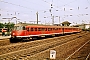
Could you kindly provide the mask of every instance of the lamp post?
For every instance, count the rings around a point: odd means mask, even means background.
[[[15,18],[16,18],[16,24],[17,24],[17,20],[21,20],[19,19],[17,19],[17,17],[12,17],[11,20]]]
[[[8,23],[10,23],[11,20],[15,18],[16,18],[16,24],[17,24],[17,20],[21,20],[19,19],[17,19],[17,17],[14,17],[10,18],[1,18],[4,19],[8,19]]]

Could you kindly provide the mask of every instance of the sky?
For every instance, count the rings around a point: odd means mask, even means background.
[[[51,24],[53,23],[52,20],[54,19],[54,24],[58,24],[64,22],[64,21],[68,21],[73,24],[83,24],[81,23],[89,24],[90,22],[90,0],[0,0],[0,22],[4,23],[7,22],[8,24],[8,20],[10,20],[10,22],[12,22],[16,23],[17,20],[17,23],[22,22],[30,23],[34,24],[35,23],[36,25],[37,17],[36,13],[38,12],[38,16],[39,24]],[[15,17],[17,18],[10,19],[8,18],[13,18],[11,17]],[[3,19],[3,18],[7,18],[7,19]],[[54,17],[53,19],[51,18]],[[60,20],[59,18],[60,16]]]

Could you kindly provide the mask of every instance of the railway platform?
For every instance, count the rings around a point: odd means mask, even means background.
[[[11,37],[12,36],[0,36],[0,40],[5,39],[7,39]]]
[[[12,36],[0,36],[0,46],[9,45],[10,44],[10,40],[8,39]]]

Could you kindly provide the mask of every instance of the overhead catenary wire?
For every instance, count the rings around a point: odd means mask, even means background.
[[[58,6],[54,4],[53,5],[54,7],[62,9],[62,6],[65,6],[70,4],[78,0],[74,0],[66,4],[59,6]],[[50,4],[52,3],[45,1],[47,0],[41,0],[49,4]],[[58,1],[63,2],[61,0]]]
[[[20,7],[33,11],[37,11],[35,12],[40,11],[40,12],[43,11],[50,10],[48,9],[40,10],[34,9],[27,7],[20,5],[8,2],[4,1],[1,0],[0,2],[6,3],[9,4]],[[27,2],[28,2],[28,1],[27,0]]]
[[[21,7],[28,9],[32,9],[30,8],[19,5],[7,2],[3,1],[0,2],[2,2],[10,4]],[[50,3],[44,0],[41,1],[43,1],[49,4],[50,4]],[[59,8],[57,5],[56,8]],[[46,11],[44,10],[39,10],[42,11]],[[54,3],[53,6],[55,6]],[[65,4],[66,5],[69,3]],[[74,1],[75,1],[76,0],[74,0]],[[70,1],[70,3],[71,3],[71,2]],[[34,10],[34,9],[33,8],[33,10]],[[48,10],[48,9],[47,8],[47,10]]]
[[[42,6],[43,7],[47,7],[42,4],[41,6],[41,4],[34,1],[35,2],[33,2],[29,0],[22,0],[28,3],[32,2],[31,3],[31,4],[38,5],[41,7]]]
[[[0,8],[2,10],[0,11],[11,12],[16,12],[21,13],[22,12],[24,14],[29,14],[31,12],[33,11],[29,11],[29,13],[28,13],[25,11],[24,12],[16,10],[12,10]]]
[[[53,8],[54,5],[54,9],[58,10],[57,9],[57,8],[62,9],[60,6],[55,6],[57,5],[53,4],[53,0],[52,1],[52,3],[50,3],[44,0],[41,0],[47,3],[53,5],[51,7]],[[72,12],[67,12],[70,13]],[[63,4],[63,6],[64,6],[64,5]],[[56,8],[55,9],[55,7],[56,7]],[[65,11],[65,8],[64,9]]]
[[[66,10],[66,8],[62,9],[62,6],[70,5],[69,4],[74,2],[75,1],[77,0],[74,0],[68,3],[61,6],[57,6],[54,4],[50,3],[45,0],[41,0],[49,4],[52,4],[54,6],[54,10],[55,8],[58,12],[57,8],[61,9],[61,11],[66,11],[64,12],[70,13],[70,14],[72,13],[68,11],[68,12]]]
[[[21,5],[16,5],[18,4],[11,3],[4,1],[0,1],[1,2],[13,5],[24,8],[31,10],[31,8],[26,7]],[[42,11],[46,11],[44,10],[42,10]],[[10,12],[12,11],[11,9]],[[33,8],[32,10],[34,10]],[[26,14],[25,12],[24,14]],[[34,13],[33,15],[35,15]],[[6,10],[6,9],[5,8],[5,10]],[[15,12],[16,12],[16,11],[15,10]],[[31,12],[32,12],[33,11],[31,11]],[[27,12],[27,14],[28,14],[28,13]],[[40,10],[40,11],[41,11],[41,10]]]
[[[70,2],[62,5],[61,6],[57,6],[54,4],[53,3],[54,9],[58,9],[56,8],[61,9],[63,10],[60,10],[66,12],[63,14],[70,13],[70,17],[71,16],[77,16],[79,18],[83,18],[78,14],[76,14],[70,11],[66,11],[66,8],[62,9],[62,6],[68,6],[72,3],[76,2],[78,0],[74,0]],[[45,1],[47,0],[41,0],[47,3],[48,4],[52,4],[52,3]],[[62,1],[60,0],[59,0],[60,2]],[[69,15],[67,16],[68,18],[69,16]],[[80,7],[79,5],[78,7]],[[77,8],[76,7],[76,9],[77,9]],[[64,11],[64,9],[65,9],[65,10]],[[80,10],[80,9],[79,8],[79,10]],[[78,13],[78,10],[77,11]],[[60,12],[60,11],[59,10],[59,12]],[[72,14],[73,15],[71,15],[71,14]],[[66,18],[66,17],[65,16],[65,18]]]
[[[14,4],[11,2],[11,5],[13,5],[18,7],[21,7],[26,9],[28,9],[28,11],[27,12],[25,11],[25,12],[23,11],[23,12],[21,12],[21,13],[24,13],[24,14],[29,14],[29,13],[32,13],[33,15],[35,15],[37,11],[39,12],[40,15],[44,13],[48,14],[47,13],[50,13],[49,9],[50,9],[50,7],[46,9],[36,10],[36,7],[34,11],[33,7],[29,8],[29,6],[25,6],[26,5],[16,4],[15,2]],[[60,6],[59,5],[53,3],[53,6],[54,8],[53,9],[54,11],[53,11],[54,13],[59,13],[64,11],[64,8],[62,8],[63,6],[70,6],[71,3],[73,3],[78,0],[74,0],[68,3],[66,2],[67,3]],[[63,14],[63,16],[68,14],[69,17],[69,12],[70,14],[73,14],[72,16],[76,16],[76,14],[72,12],[74,9],[69,11],[65,10],[65,14]],[[32,1],[26,0],[26,2],[30,3],[30,4],[33,3],[33,4],[38,6],[38,3],[35,2],[31,2]],[[50,4],[52,4],[52,3],[49,2],[45,0],[42,0],[43,2],[47,3],[47,5],[49,4],[49,6],[50,6]],[[40,6],[42,8],[45,6],[45,4],[43,4]],[[5,3],[10,4],[9,0],[8,3],[6,2]],[[14,12],[18,12],[18,10]],[[61,0],[58,0],[58,1],[61,1]],[[79,6],[80,8],[79,9],[82,7]],[[65,7],[65,9],[68,9]],[[9,11],[11,11],[10,9]],[[57,10],[56,12],[55,10]],[[61,14],[59,14],[61,16]],[[4,0],[1,0],[4,1]],[[64,16],[67,17],[67,16]],[[54,0],[53,1],[54,2]],[[29,10],[31,10],[29,11]],[[20,11],[19,12],[20,13]],[[44,12],[42,13],[42,12]],[[80,17],[82,17],[80,16]],[[24,0],[23,1],[24,1]],[[39,4],[40,5],[40,4]],[[47,6],[46,6],[47,7]],[[77,10],[78,11],[78,10]],[[54,14],[55,15],[55,14]]]
[[[90,4],[89,0],[86,1]]]
[[[28,18],[31,19],[32,19],[32,15],[36,15],[35,14],[29,13],[24,13],[26,12],[21,13],[20,11],[16,11],[4,9],[2,9],[0,10],[6,12],[4,14],[0,13],[2,14],[1,17],[2,18],[7,16],[7,18],[17,17],[17,18],[21,19],[20,16],[25,15],[28,15]],[[26,17],[27,16],[25,16],[25,17]]]
[[[68,5],[69,7],[69,4],[73,3],[78,0],[74,0],[70,2],[60,6],[59,7]],[[61,0],[57,0],[59,1],[63,3]]]
[[[42,4],[41,6],[40,3],[37,3],[26,0],[22,0],[28,3],[31,2],[31,4],[37,5],[41,7],[44,7],[45,8],[46,6]],[[41,12],[48,11],[49,9],[48,7],[47,9],[43,9],[35,11],[38,12],[36,11]],[[36,7],[37,7],[37,6],[36,5]]]
[[[8,2],[1,0],[0,2],[1,2],[13,5],[24,8],[31,10],[36,10],[31,8],[30,8],[20,5]]]

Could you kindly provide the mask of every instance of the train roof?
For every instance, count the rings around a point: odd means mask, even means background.
[[[42,24],[33,24],[23,23],[19,23],[21,24],[16,24],[13,26],[45,26]]]
[[[80,27],[76,27],[68,26],[62,26],[62,28],[78,28]]]
[[[51,27],[51,28],[53,27],[56,28],[54,27],[58,28],[62,27],[63,28],[80,28],[78,27],[65,26],[59,26],[49,25],[37,24],[29,24],[24,23],[20,24],[13,25],[15,26],[22,26],[31,27],[29,26],[36,27]]]

